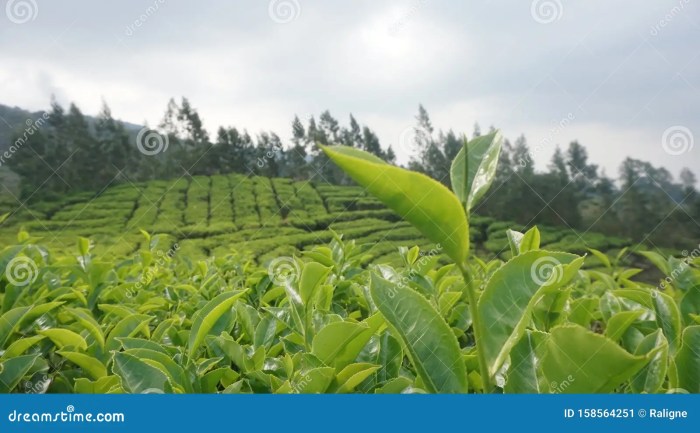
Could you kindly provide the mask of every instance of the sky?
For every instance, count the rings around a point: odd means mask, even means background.
[[[419,103],[425,105],[436,129],[470,133],[477,121],[485,131],[492,124],[512,140],[524,133],[539,169],[545,169],[555,147],[577,140],[587,147],[591,159],[613,177],[627,155],[666,167],[675,175],[685,166],[700,174],[700,0],[611,1],[517,0],[455,2],[431,0],[395,1],[246,0],[234,1],[121,0],[117,2],[26,0],[0,0],[0,103],[32,110],[48,109],[51,94],[63,105],[74,101],[85,114],[97,114],[104,99],[116,117],[129,122],[157,125],[170,98],[186,96],[199,112],[212,136],[220,125],[245,128],[252,133],[271,130],[288,140],[294,113],[303,119],[327,109],[346,126],[350,113],[374,130],[385,147],[392,144],[402,164],[410,158],[412,132]]]

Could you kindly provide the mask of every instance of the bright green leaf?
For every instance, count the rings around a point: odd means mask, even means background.
[[[208,302],[203,308],[196,313],[194,319],[188,342],[188,356],[192,357],[216,322],[228,311],[231,309],[236,300],[243,295],[246,291],[232,291],[230,292],[224,292]]]
[[[167,376],[159,369],[146,363],[142,360],[136,357],[123,352],[117,352],[114,357],[114,371],[120,378],[125,391],[132,393],[164,393],[168,382]]]
[[[678,387],[686,390],[691,393],[700,393],[700,325],[686,327],[682,336],[682,345],[675,358],[675,364],[677,371],[678,383]]]
[[[532,332],[526,332],[515,345],[510,353],[510,367],[508,371],[506,384],[504,390],[505,393],[526,393],[535,394],[540,393],[537,370],[536,339]]]
[[[645,355],[653,351],[655,353],[649,363],[635,376],[631,382],[632,390],[637,393],[657,393],[663,385],[666,378],[668,363],[669,345],[661,329],[658,330],[646,336],[640,343],[635,351],[635,355]]]
[[[5,350],[0,359],[8,359],[23,355],[26,351],[37,343],[45,338],[43,335],[38,335],[19,339],[14,342]]]
[[[84,338],[80,335],[70,330],[58,328],[47,329],[38,331],[39,334],[47,337],[60,349],[67,347],[76,349],[87,350],[87,344]]]
[[[608,320],[606,329],[605,330],[605,336],[614,341],[619,341],[634,322],[640,318],[644,312],[643,310],[634,310],[632,311],[623,311],[615,314]]]
[[[488,365],[489,373],[492,377],[504,362],[511,349],[520,339],[530,319],[531,311],[541,296],[566,284],[573,278],[583,262],[583,258],[572,254],[543,251],[531,251],[513,258],[494,273],[487,283],[478,303],[480,322],[475,324],[480,330],[481,340],[478,345],[484,352]]]
[[[148,324],[153,318],[152,316],[137,314],[132,314],[119,321],[112,329],[108,335],[105,343],[107,351],[117,350],[120,346],[118,338],[125,337],[131,337],[143,331],[147,332],[148,328]]]
[[[452,187],[459,201],[463,203],[468,211],[475,206],[488,190],[495,176],[497,166],[503,139],[500,132],[496,131],[487,135],[481,136],[465,142],[462,148],[452,162],[450,173]]]
[[[24,376],[32,367],[40,355],[23,355],[0,362],[0,393],[9,393],[17,386]]]
[[[404,285],[397,285],[382,278],[373,273],[371,277],[371,296],[377,307],[403,343],[414,367],[430,392],[443,393],[466,393],[468,388],[465,365],[455,335],[436,310],[423,296]]]
[[[304,304],[307,304],[320,284],[325,280],[331,270],[330,268],[326,267],[319,263],[315,262],[309,262],[304,265],[299,282],[300,295]]]
[[[643,356],[631,355],[611,340],[577,325],[565,325],[554,328],[546,342],[546,351],[541,363],[542,371],[553,390],[560,393],[610,393],[630,379],[644,367],[655,354],[655,350]]]
[[[677,304],[670,296],[657,290],[653,292],[652,300],[656,316],[656,321],[658,325],[662,330],[668,341],[670,352],[673,357],[680,346],[682,328],[680,312]]]
[[[107,369],[99,360],[91,356],[79,352],[61,351],[57,351],[58,354],[81,368],[88,374],[95,379],[98,379],[107,375]]]
[[[469,235],[467,219],[465,211],[457,197],[442,184],[422,174],[390,165],[367,153],[345,146],[322,147],[326,155],[358,183],[387,206],[413,225],[430,240],[439,244],[453,260],[460,263],[465,260],[469,249]]]

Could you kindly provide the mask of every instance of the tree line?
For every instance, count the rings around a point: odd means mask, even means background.
[[[296,115],[291,124],[291,142],[285,143],[275,132],[265,131],[253,136],[246,130],[235,127],[220,127],[213,138],[205,128],[199,113],[185,97],[178,102],[171,98],[159,125],[153,129],[129,130],[114,117],[106,103],[93,121],[89,120],[74,103],[66,109],[53,100],[41,128],[30,135],[18,130],[12,141],[22,140],[22,146],[5,162],[21,179],[21,195],[32,200],[56,199],[71,191],[100,191],[118,182],[134,182],[185,176],[237,173],[342,184],[349,184],[349,179],[320,151],[319,144],[342,144],[367,151],[393,164],[397,157],[392,146],[383,146],[375,132],[350,114],[347,125],[343,125],[327,111],[303,120]],[[475,211],[480,214],[524,224],[563,225],[582,232],[588,230],[624,236],[661,245],[683,245],[700,236],[700,196],[695,188],[696,178],[689,169],[684,169],[678,181],[666,169],[629,157],[621,164],[617,178],[610,177],[589,159],[586,148],[575,140],[564,149],[557,147],[545,172],[535,170],[532,152],[524,135],[512,142],[506,139],[500,158],[497,176],[489,195]],[[421,104],[411,136],[412,156],[407,167],[422,172],[448,185],[450,163],[462,146],[465,135],[450,131],[436,131],[425,108]],[[476,123],[470,137],[481,136],[481,128]]]

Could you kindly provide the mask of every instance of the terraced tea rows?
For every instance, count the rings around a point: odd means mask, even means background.
[[[553,248],[620,247],[624,242],[552,229],[506,230],[505,224],[471,217],[471,210],[490,182],[501,141],[497,132],[465,144],[457,158],[451,178],[454,192],[422,174],[391,166],[356,150],[342,147],[323,148],[327,155],[397,215],[389,212],[355,186],[343,188],[256,177],[200,177],[172,182],[118,186],[91,200],[71,200],[46,206],[32,226],[38,232],[54,225],[57,234],[48,242],[31,242],[26,231],[18,230],[18,241],[0,250],[0,324],[0,392],[93,393],[548,393],[631,393],[700,392],[698,344],[700,340],[700,279],[697,249],[682,259],[649,251],[635,251],[661,271],[663,280],[621,265],[626,248],[612,258],[595,249],[585,256],[539,248],[544,240]],[[101,253],[84,237],[58,251],[51,246],[69,242],[71,236],[101,233]],[[512,255],[508,260],[482,260],[473,253]],[[347,241],[334,234],[333,228],[355,240]],[[115,244],[104,242],[110,235],[121,240]],[[432,248],[419,232],[442,248]],[[142,226],[159,237],[137,232]],[[424,247],[398,248],[415,243]],[[210,253],[211,260],[195,260]],[[468,178],[467,166],[476,168]]]
[[[201,176],[173,181],[157,181],[141,184],[124,183],[110,188],[99,195],[76,194],[57,202],[43,203],[31,208],[9,209],[13,212],[0,231],[0,240],[4,245],[13,243],[20,225],[58,253],[72,253],[77,236],[89,237],[95,244],[95,253],[104,256],[125,257],[137,251],[144,240],[141,229],[159,237],[165,249],[177,241],[180,253],[193,259],[213,255],[222,256],[234,252],[262,263],[275,258],[331,241],[333,230],[366,246],[365,262],[378,261],[393,263],[399,262],[398,247],[415,245],[428,249],[433,247],[419,232],[357,186],[336,186],[276,178],[254,177],[232,174],[227,176]],[[607,250],[626,246],[626,240],[588,233],[580,235],[568,230],[541,227],[543,247],[583,253],[589,248]],[[508,255],[506,228],[525,229],[509,222],[495,222],[488,218],[473,217],[471,223],[471,237],[475,248],[483,255]]]

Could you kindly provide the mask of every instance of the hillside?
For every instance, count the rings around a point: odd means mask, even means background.
[[[122,184],[109,188],[97,197],[87,194],[69,195],[59,202],[45,202],[13,213],[0,229],[0,243],[12,244],[21,226],[56,252],[74,254],[77,236],[89,237],[95,244],[95,254],[99,256],[124,257],[136,252],[144,240],[140,228],[162,239],[164,250],[177,241],[179,254],[194,259],[212,255],[220,256],[235,252],[262,264],[273,258],[294,253],[331,240],[331,229],[366,246],[365,262],[399,262],[398,247],[416,245],[428,248],[432,245],[412,227],[357,186],[334,186],[280,178],[252,177],[233,174],[185,178],[174,181],[155,181],[137,184]],[[627,241],[594,233],[578,234],[568,229],[541,227],[543,248],[584,253],[590,248],[607,250],[627,246]],[[490,218],[474,217],[471,222],[472,244],[481,256],[507,255],[509,250],[506,235],[506,228],[523,229],[515,223],[494,221]],[[13,207],[6,207],[2,212],[13,212]]]
[[[1,104],[0,105],[0,152],[4,152],[9,146],[12,140],[13,134],[24,129],[29,121],[29,123],[38,119],[45,113],[41,111],[32,112],[19,107],[13,107]],[[131,134],[135,136],[136,132],[142,128],[142,126],[127,122],[122,122],[127,131]],[[85,115],[85,118],[89,125],[94,125],[95,117]]]

